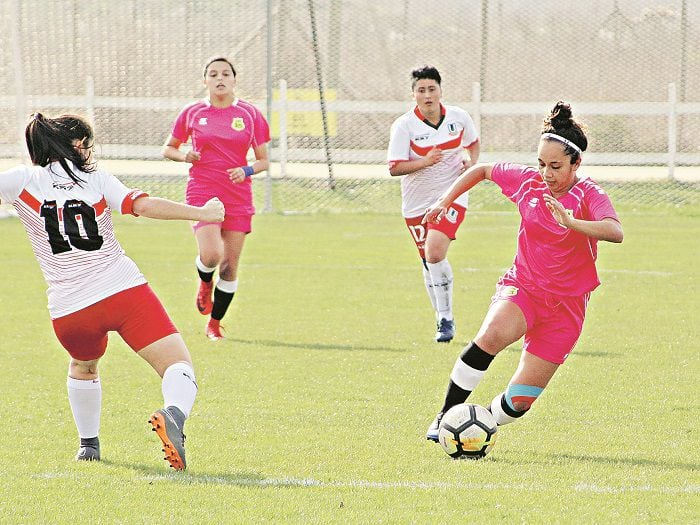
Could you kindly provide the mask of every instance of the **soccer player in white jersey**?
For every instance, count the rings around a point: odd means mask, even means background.
[[[398,118],[392,125],[388,153],[389,171],[392,176],[401,176],[402,202],[402,213],[422,260],[424,283],[437,317],[437,332],[434,339],[438,342],[449,342],[454,338],[455,328],[452,299],[453,283],[453,272],[447,254],[451,241],[456,238],[456,232],[465,217],[468,201],[466,193],[452,203],[444,217],[437,223],[421,223],[423,216],[428,207],[445,192],[461,173],[477,162],[480,150],[480,142],[473,121],[467,112],[455,106],[446,106],[441,103],[441,77],[436,67],[424,66],[412,71],[412,91],[416,104],[415,108]]]
[[[33,167],[21,165],[0,174],[0,202],[13,204],[24,226],[48,286],[48,309],[57,338],[70,355],[67,384],[69,402],[81,442],[76,460],[101,460],[99,439],[102,387],[98,372],[98,363],[106,349],[109,331],[116,331],[135,352],[153,367],[162,378],[163,408],[152,413],[149,421],[162,442],[167,461],[178,471],[186,467],[183,426],[193,406],[197,390],[191,358],[183,340],[162,305],[133,261],[125,255],[115,236],[111,216],[111,211],[159,219],[223,221],[224,205],[216,198],[198,207],[152,197],[141,191],[127,188],[111,174],[97,168],[92,159],[93,130],[83,117],[72,115],[47,118],[37,112],[24,131]]]

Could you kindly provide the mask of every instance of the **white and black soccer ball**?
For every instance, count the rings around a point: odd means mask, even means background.
[[[439,442],[447,454],[454,459],[480,459],[487,455],[492,449],[496,440],[498,427],[495,418],[486,408],[475,404],[463,403],[450,408],[444,415],[441,421],[438,434]]]

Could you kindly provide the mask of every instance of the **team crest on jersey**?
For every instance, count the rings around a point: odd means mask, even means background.
[[[455,224],[457,220],[459,215],[458,211],[454,208],[450,207],[447,211],[444,216],[446,220],[454,224]]]
[[[237,117],[235,118],[234,118],[231,124],[232,129],[236,130],[237,131],[241,131],[245,129],[245,124],[243,118]]]
[[[459,130],[456,123],[449,123],[447,126],[448,131],[449,135],[457,135],[459,132]]]

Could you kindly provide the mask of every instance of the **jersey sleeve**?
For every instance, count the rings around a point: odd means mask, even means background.
[[[140,190],[128,188],[113,175],[103,171],[98,172],[101,179],[101,190],[106,201],[110,208],[114,210],[118,210],[121,214],[125,215],[129,214],[136,215],[133,211],[133,203],[137,198],[148,196],[148,194]]]
[[[599,221],[607,218],[611,218],[619,222],[619,219],[610,199],[608,195],[601,187],[594,183],[591,188],[586,194],[585,200],[586,206],[589,216],[589,220]]]
[[[190,128],[188,114],[189,116],[189,110],[193,106],[187,106],[182,110],[176,118],[172,126],[171,135],[178,140],[183,143],[187,142],[190,136],[191,132]]]
[[[390,138],[387,155],[387,159],[390,164],[402,161],[409,160],[410,156],[410,137],[407,129],[403,124],[401,118],[392,124],[390,132]]]
[[[270,130],[269,125],[267,121],[263,115],[261,111],[255,108],[254,119],[254,125],[253,146],[259,146],[270,142]]]
[[[524,165],[509,163],[495,163],[491,172],[491,180],[500,187],[503,194],[514,203],[517,197],[517,192],[525,181],[532,177],[532,168]]]
[[[476,142],[479,138],[474,122],[470,115],[465,111],[463,111],[463,128],[464,130],[462,140],[462,146],[466,148],[470,146]]]
[[[21,165],[0,173],[0,203],[9,204],[13,202],[18,198],[22,191],[31,179],[31,169],[27,166]]]

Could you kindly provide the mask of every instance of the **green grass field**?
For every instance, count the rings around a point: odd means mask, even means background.
[[[478,328],[500,273],[512,262],[518,217],[511,211],[471,213],[450,253],[456,281],[457,340],[448,346],[432,342],[434,326],[416,254],[399,215],[258,215],[243,256],[239,292],[224,322],[229,339],[213,344],[203,336],[204,318],[195,312],[194,243],[187,224],[128,218],[115,220],[122,245],[144,272],[185,337],[193,356],[201,390],[186,429],[189,468],[184,474],[169,471],[146,419],[162,402],[159,377],[115,335],[100,368],[103,385],[102,463],[74,463],[77,439],[66,396],[67,355],[55,340],[45,307],[45,286],[21,225],[16,219],[0,220],[0,263],[5,277],[0,281],[0,393],[3,398],[0,431],[0,523],[699,523],[700,445],[698,438],[698,276],[700,213],[696,207],[648,211],[628,209],[621,213],[626,234],[623,245],[600,244],[599,266],[603,285],[593,294],[583,335],[575,351],[526,418],[501,429],[494,452],[482,462],[452,461],[439,446],[425,441],[424,432],[439,407],[453,361]],[[506,385],[519,359],[518,343],[498,356],[470,401],[486,405]]]

